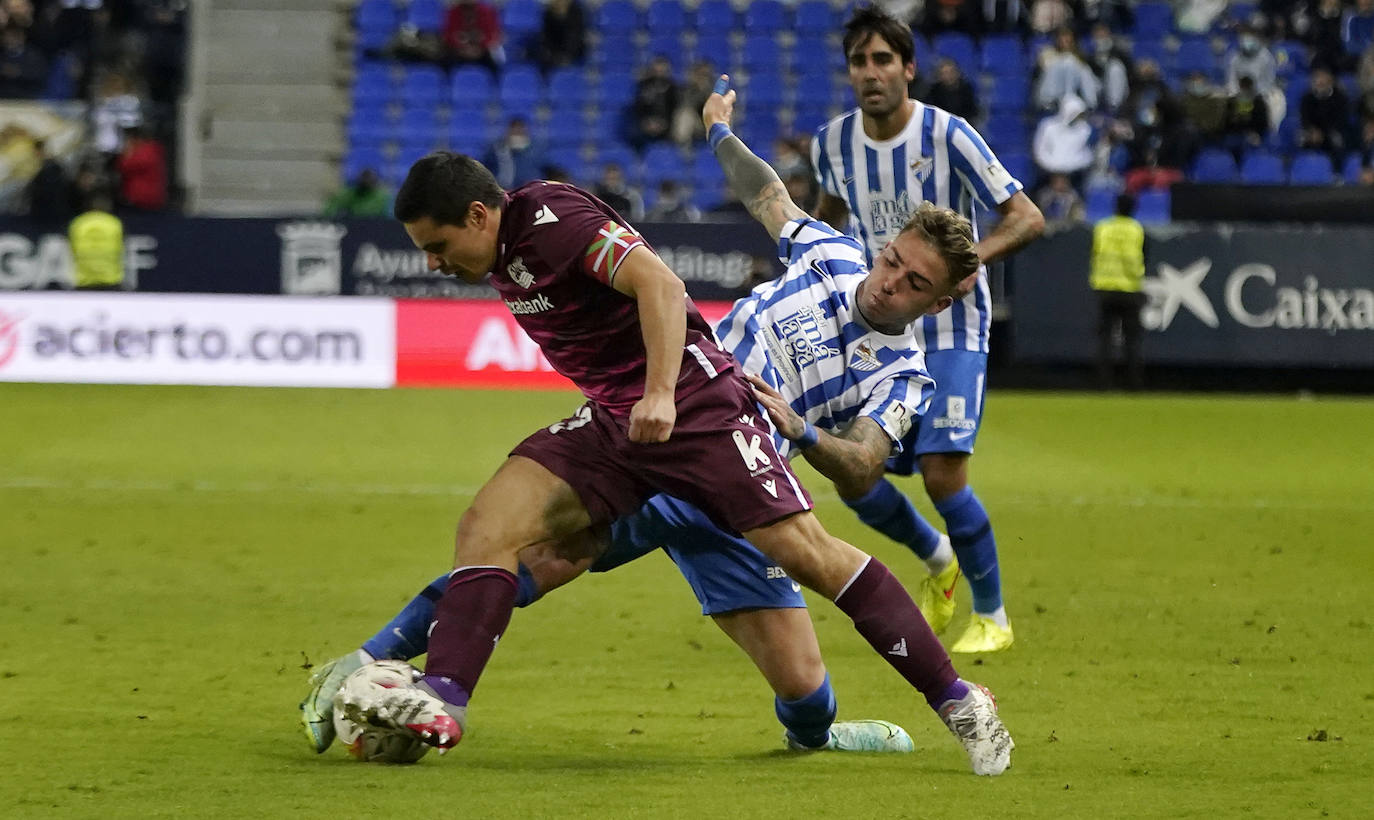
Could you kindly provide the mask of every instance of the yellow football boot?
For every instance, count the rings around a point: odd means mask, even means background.
[[[953,559],[943,571],[936,575],[928,575],[921,581],[918,593],[918,607],[934,632],[939,635],[947,628],[954,614],[955,608],[954,594],[960,575],[960,569],[957,559]]]
[[[1005,627],[1000,626],[991,618],[974,612],[965,631],[948,650],[953,653],[969,654],[1001,651],[1011,646],[1014,640],[1013,631],[1010,623]]]

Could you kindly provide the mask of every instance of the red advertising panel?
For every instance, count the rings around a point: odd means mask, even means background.
[[[574,385],[553,370],[535,344],[518,325],[504,304],[498,301],[396,300],[396,386],[458,386],[484,388],[572,389]],[[708,302],[697,304],[703,314],[712,324],[729,311],[730,302]]]

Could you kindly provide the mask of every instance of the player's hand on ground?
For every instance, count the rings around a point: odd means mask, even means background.
[[[630,441],[638,443],[656,443],[668,441],[675,424],[676,412],[673,393],[652,393],[646,395],[634,405],[631,411],[628,435]]]
[[[704,125],[708,131],[713,124],[720,123],[729,126],[733,113],[733,107],[737,96],[733,89],[728,89],[729,76],[724,74],[717,80],[716,89],[707,99],[702,114]]]
[[[805,427],[805,420],[792,410],[780,393],[756,374],[746,374],[746,378],[752,386],[759,402],[765,409],[774,425],[785,439],[794,439],[802,435]]]

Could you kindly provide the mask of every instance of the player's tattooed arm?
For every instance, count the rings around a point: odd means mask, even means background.
[[[818,430],[818,443],[801,451],[807,462],[832,481],[843,497],[854,497],[867,492],[883,473],[885,462],[892,449],[892,441],[876,422],[867,416],[858,418],[848,429],[836,434]],[[750,374],[746,377],[754,388],[756,397],[777,429],[785,438],[796,440],[803,435],[806,423],[788,404],[778,391],[756,375]]]
[[[834,196],[822,190],[819,194],[817,203],[814,212],[814,216],[837,230],[846,231],[849,214],[849,210],[845,200]]]
[[[1039,209],[1024,192],[1018,192],[998,207],[1001,219],[996,228],[979,242],[976,249],[983,262],[992,262],[1014,253],[1040,236],[1044,232],[1045,222],[1043,215]]]
[[[752,152],[738,137],[731,135],[715,145],[715,154],[732,189],[754,218],[761,222],[773,238],[778,237],[783,226],[789,221],[807,216],[806,212],[793,201],[777,174],[767,163]],[[712,93],[703,108],[703,121],[709,131],[713,125],[729,125],[736,94],[732,89],[722,94]],[[726,77],[717,86],[723,87]]]

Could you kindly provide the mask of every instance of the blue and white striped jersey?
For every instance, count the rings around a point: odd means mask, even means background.
[[[910,334],[892,336],[870,329],[854,307],[856,287],[869,273],[862,245],[819,221],[807,218],[790,221],[780,231],[779,258],[788,267],[780,278],[761,284],[740,300],[717,325],[716,336],[748,372],[756,373],[780,391],[793,410],[821,429],[833,430],[865,414],[876,421],[893,441],[893,453],[928,404],[934,383],[926,371],[923,354]],[[792,443],[775,436],[780,454],[794,456]]]
[[[851,231],[862,240],[870,261],[898,233],[922,200],[953,209],[971,220],[977,239],[976,205],[992,210],[1022,189],[1023,185],[1007,173],[980,135],[964,120],[939,108],[914,101],[915,109],[906,127],[897,137],[881,142],[868,138],[863,129],[860,110],[856,108],[820,127],[812,142],[812,163],[823,191],[846,202],[851,215]],[[917,334],[924,352],[955,349],[987,353],[991,302],[985,269],[980,271],[978,284],[966,298],[939,314],[922,318]]]

